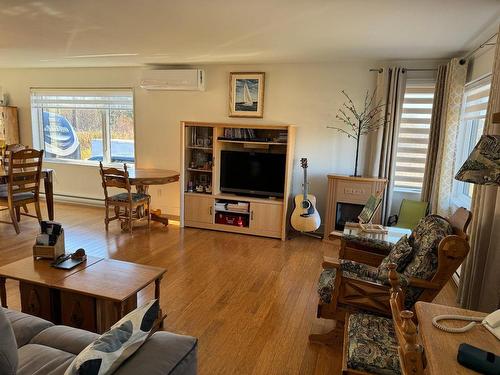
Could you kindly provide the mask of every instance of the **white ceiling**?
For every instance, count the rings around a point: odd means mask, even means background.
[[[500,19],[500,0],[177,0],[0,0],[0,67],[113,66],[153,64],[251,63],[288,62],[305,62],[366,59],[375,60],[447,58],[472,48],[479,38]]]

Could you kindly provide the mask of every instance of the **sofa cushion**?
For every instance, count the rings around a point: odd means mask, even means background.
[[[111,329],[99,337],[82,351],[74,360],[70,367],[66,370],[67,375],[77,374],[80,375],[100,375],[111,374],[146,341],[149,336],[159,315],[159,300],[153,300],[145,305],[134,310],[121,319],[111,327]]]
[[[129,197],[128,193],[120,193],[109,197],[108,200],[112,201],[127,202],[129,198]],[[143,193],[131,193],[131,197],[132,201],[137,202],[137,201],[146,200],[148,197],[148,195]]]
[[[392,263],[396,264],[396,272],[403,272],[406,267],[410,261],[413,253],[413,249],[410,244],[406,235],[402,236],[395,245],[394,243],[388,256],[383,259],[378,267],[379,278],[387,278],[388,270],[388,265]]]
[[[16,374],[18,363],[17,343],[9,320],[8,320],[4,311],[4,308],[0,307],[0,374],[7,375],[12,375]]]
[[[19,363],[17,375],[63,375],[65,371],[71,363],[75,356],[70,353],[44,345],[32,344],[27,344],[18,349],[19,359]]]
[[[172,375],[195,375],[197,372],[197,339],[193,337],[179,335],[166,332],[156,332],[143,344],[139,350],[124,363],[120,367],[115,373],[115,375],[134,375],[138,374],[157,375],[169,374]]]
[[[47,328],[53,326],[53,323],[40,318],[17,311],[6,309],[3,311],[5,311],[7,318],[10,322],[15,336],[18,348],[25,345],[35,336]]]
[[[347,328],[348,332],[347,355],[347,368],[360,371],[364,371],[375,374],[390,375],[401,374],[397,345],[393,323],[391,319],[381,317],[369,314],[359,313],[350,315]]]
[[[53,348],[61,350],[77,355],[82,351],[90,344],[98,338],[100,338],[98,334],[66,326],[53,326],[44,330],[34,337],[30,342],[30,344],[36,344],[49,346]]]

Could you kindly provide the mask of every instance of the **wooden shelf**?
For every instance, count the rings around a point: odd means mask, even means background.
[[[216,123],[193,121],[181,122],[181,141],[182,149],[180,154],[182,169],[180,180],[181,192],[181,210],[180,225],[184,226],[277,238],[282,240],[286,239],[288,223],[288,206],[291,195],[291,185],[294,155],[295,129],[292,125],[279,125]],[[279,153],[285,156],[283,198],[254,197],[229,193],[222,193],[220,185],[222,152],[226,150],[236,151],[245,149],[249,152],[260,149],[264,152]],[[250,139],[219,139],[224,137],[226,128],[254,129],[256,138]],[[239,227],[216,223],[216,215],[229,214],[243,217],[248,223],[248,227]],[[199,157],[212,156],[212,170],[207,170],[194,168],[190,168],[191,156],[197,153],[204,154]],[[212,188],[212,193],[186,192],[189,182],[197,183],[202,180],[207,176]],[[247,212],[232,209],[232,207],[214,206],[220,200],[248,202],[251,206]],[[198,146],[192,139],[211,137],[212,141],[211,147]],[[193,160],[201,166],[201,160]],[[266,139],[271,141],[265,142],[257,141]],[[272,140],[278,140],[286,142],[276,142]]]
[[[188,171],[194,172],[211,173],[212,173],[212,170],[197,169],[195,168],[187,168]]]
[[[217,140],[218,142],[227,143],[245,144],[264,145],[272,145],[287,146],[287,143],[277,142],[265,142],[253,141],[233,140]]]
[[[187,146],[188,149],[194,149],[208,151],[213,151],[213,148],[211,147],[194,146]]]
[[[215,212],[222,212],[234,214],[240,215],[239,214],[245,215],[249,215],[251,213],[247,211],[236,211],[224,209],[217,209],[216,207]]]

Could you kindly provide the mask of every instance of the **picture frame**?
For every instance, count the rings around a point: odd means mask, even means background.
[[[265,74],[264,72],[231,72],[229,82],[229,117],[263,118],[264,104]]]

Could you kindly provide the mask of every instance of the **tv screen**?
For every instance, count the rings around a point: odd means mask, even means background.
[[[285,170],[286,155],[282,154],[277,154],[254,152],[245,152],[221,150],[221,164],[220,187],[222,192],[236,193],[253,195],[282,197],[284,192]]]

